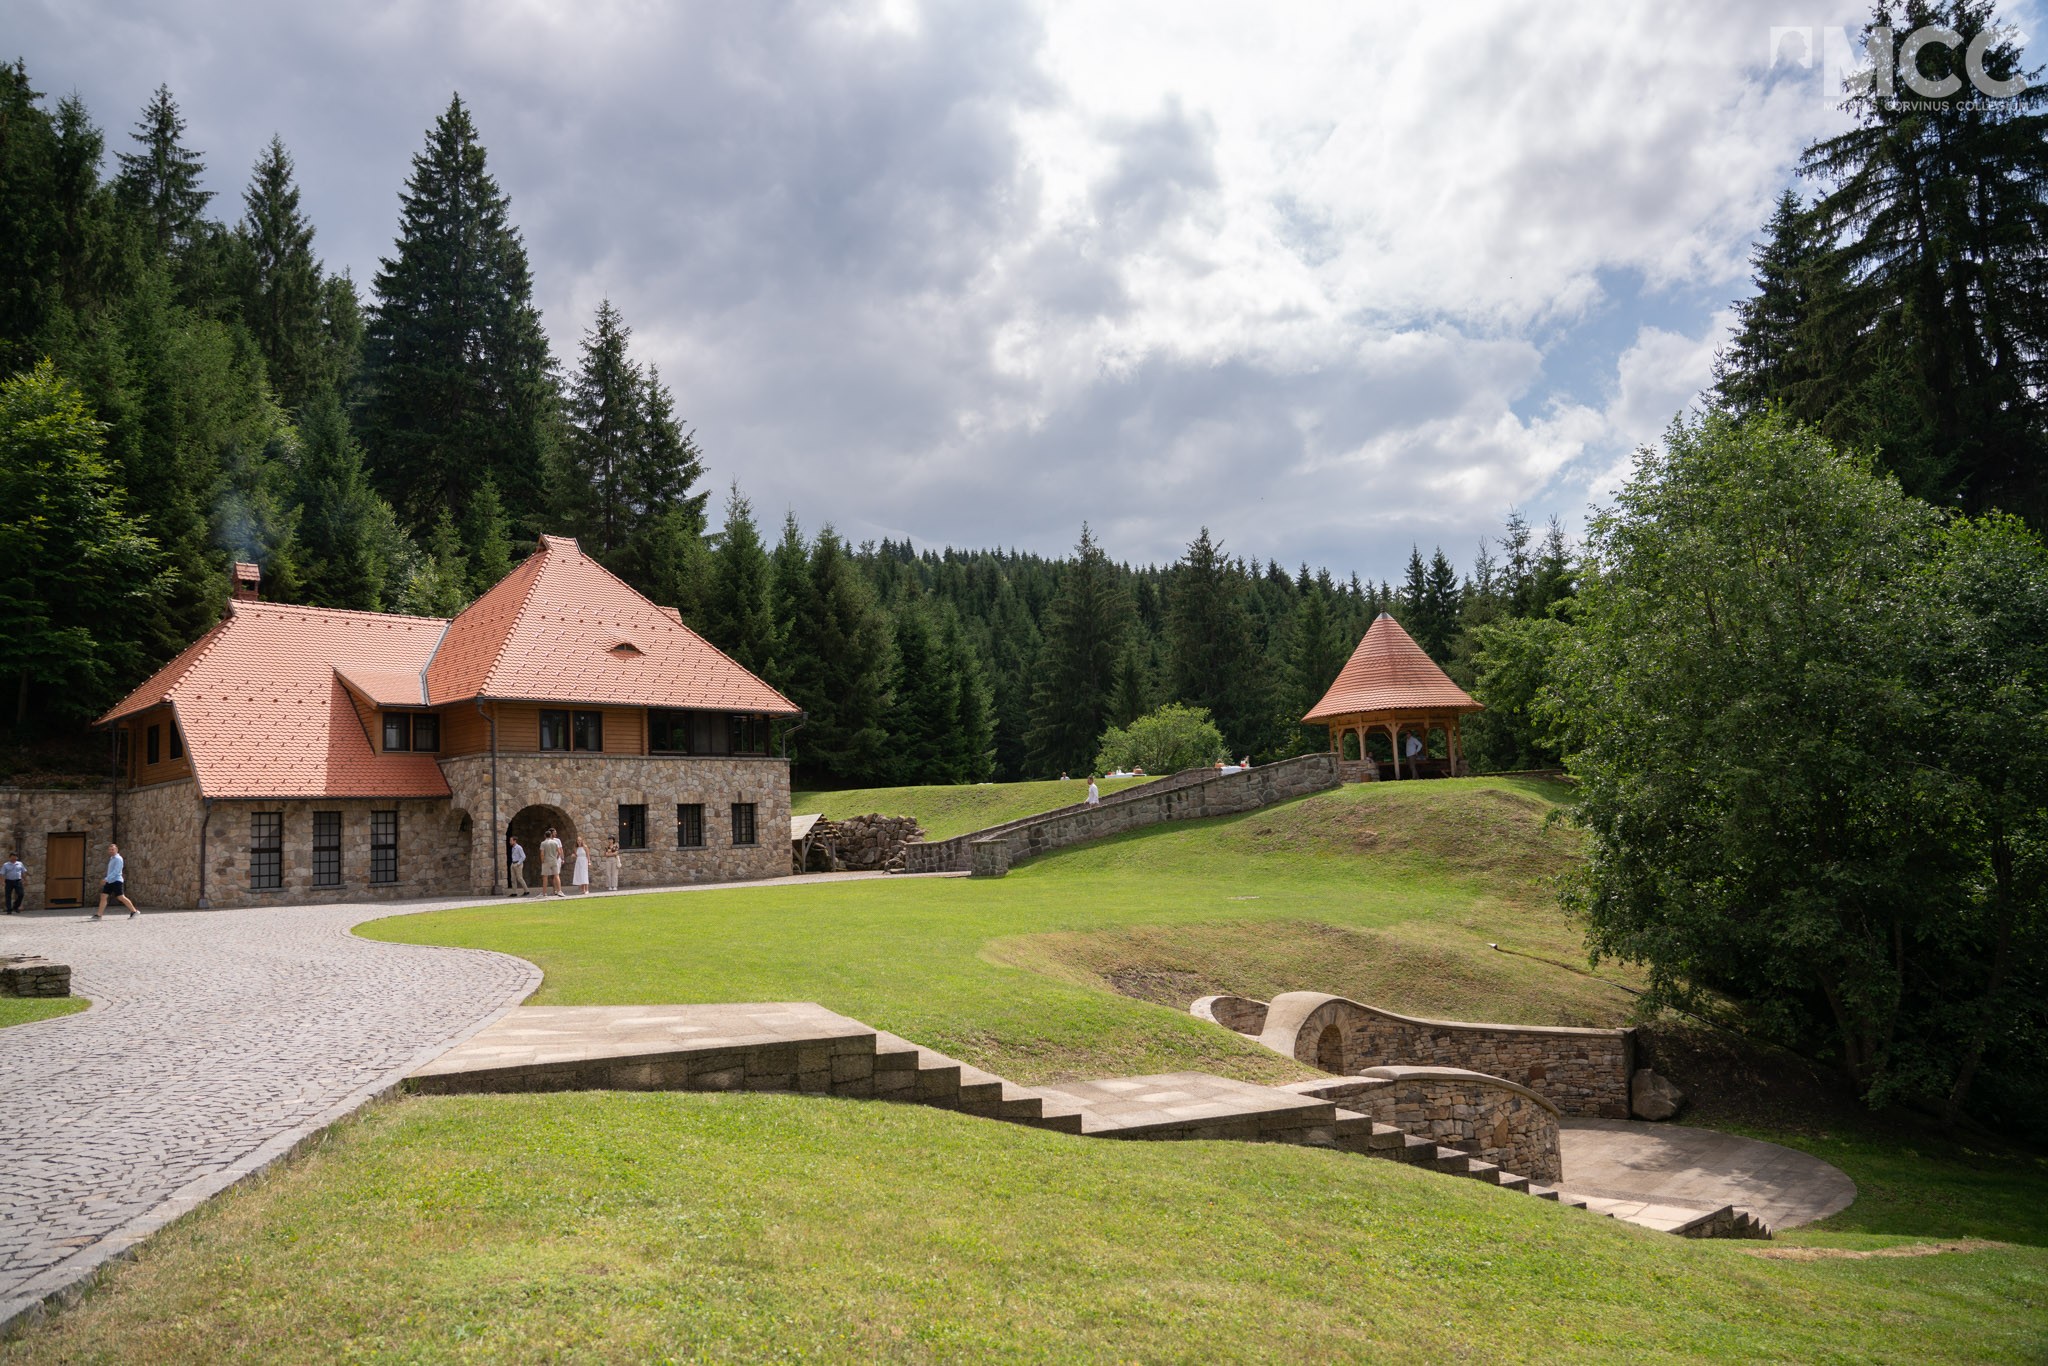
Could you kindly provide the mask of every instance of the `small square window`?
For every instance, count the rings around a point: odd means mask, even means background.
[[[282,885],[282,812],[256,812],[251,814],[250,883],[253,890],[278,890]]]
[[[732,842],[734,846],[750,846],[757,843],[756,820],[756,803],[734,803],[731,808]]]
[[[643,849],[647,847],[647,808],[645,804],[620,804],[618,811],[618,841],[621,849]]]
[[[539,748],[543,751],[565,751],[569,749],[570,731],[570,714],[567,710],[543,709],[539,712]]]
[[[434,714],[418,714],[412,718],[412,728],[411,747],[415,752],[437,752],[439,748],[438,716]]]
[[[704,808],[702,804],[694,803],[677,805],[677,848],[704,848]]]
[[[411,717],[404,713],[386,713],[383,718],[383,749],[388,752],[408,751],[411,747]]]

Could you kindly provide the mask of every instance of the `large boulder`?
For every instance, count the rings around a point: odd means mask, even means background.
[[[1672,1082],[1647,1068],[1635,1071],[1631,1083],[1631,1111],[1636,1119],[1652,1121],[1668,1120],[1677,1114],[1684,1101],[1683,1092]]]

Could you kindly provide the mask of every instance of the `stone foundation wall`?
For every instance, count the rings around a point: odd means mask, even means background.
[[[1528,1089],[1462,1069],[1376,1067],[1362,1078],[1345,1078],[1345,1082],[1371,1082],[1341,1095],[1317,1089],[1346,1108],[1448,1147],[1460,1149],[1512,1172],[1551,1185],[1564,1179],[1557,1108]]]
[[[1273,999],[1260,1041],[1297,1060],[1347,1075],[1386,1065],[1427,1065],[1468,1070],[1520,1083],[1555,1104],[1565,1115],[1623,1119],[1630,1118],[1629,1084],[1633,1069],[1634,1030],[1520,1026],[1428,1020],[1401,1016],[1339,997],[1297,991]]]
[[[324,799],[312,801],[215,801],[207,830],[206,903],[214,908],[323,902],[399,900],[464,894],[471,836],[466,816],[441,799]],[[261,891],[250,886],[251,817],[254,812],[275,812],[283,815],[283,887]],[[333,810],[341,814],[341,884],[318,886],[313,883],[312,812]],[[371,883],[371,812],[398,812],[396,881]]]
[[[787,876],[790,870],[788,763],[781,758],[524,754],[497,757],[497,821],[491,820],[491,757],[479,754],[441,761],[441,766],[454,794],[454,807],[473,816],[466,875],[468,889],[481,895],[504,890],[505,869],[492,866],[509,824],[525,807],[549,807],[562,814],[592,850],[592,886],[605,886],[599,854],[619,830],[618,807],[622,804],[646,805],[648,848],[621,850],[621,887],[670,885]],[[683,803],[703,804],[705,846],[677,848],[676,806]],[[756,844],[734,845],[729,807],[741,801],[756,805]],[[528,844],[527,882],[538,887],[538,849]]]
[[[130,899],[140,908],[190,908],[197,905],[200,892],[199,852],[202,806],[194,780],[188,778],[119,793],[119,839],[126,862],[125,873]],[[95,878],[103,869],[88,864]]]
[[[1078,804],[938,842],[914,842],[906,847],[906,872],[976,871],[993,876],[1022,860],[1058,849],[1162,822],[1235,814],[1340,785],[1334,756],[1315,753],[1227,775],[1206,769],[1190,770],[1108,796],[1095,806]],[[1008,847],[1003,853],[975,847],[999,839]]]
[[[88,905],[95,904],[105,863],[105,846],[113,836],[114,798],[110,784],[83,790],[0,787],[0,845],[0,860],[10,851],[19,853],[27,869],[24,890],[26,911],[37,911],[46,908],[46,840],[49,834],[83,834],[85,838],[85,888]]]

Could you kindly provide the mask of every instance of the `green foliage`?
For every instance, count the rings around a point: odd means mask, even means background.
[[[527,256],[466,108],[458,95],[438,118],[401,194],[400,238],[374,278],[375,301],[367,327],[362,430],[373,479],[414,531],[429,529],[444,511],[461,516],[484,477],[490,477],[517,522],[546,521],[542,481],[553,437],[556,401],[547,342],[534,304]]]
[[[557,521],[600,561],[611,564],[626,544],[631,518],[627,490],[628,471],[645,439],[642,374],[626,353],[631,331],[608,299],[601,301],[591,329],[584,335],[578,372],[566,400],[567,432],[559,449],[560,459],[552,502]]]
[[[1473,629],[1471,633],[1478,673],[1471,693],[1487,709],[1468,718],[1462,728],[1463,748],[1475,770],[1501,771],[1555,767],[1561,760],[1553,722],[1543,709],[1558,652],[1565,647],[1571,630],[1565,622],[1555,617],[1504,618]]]
[[[1112,573],[1106,557],[1084,523],[1075,559],[1066,565],[1044,619],[1033,687],[1027,750],[1029,762],[1045,773],[1083,769],[1090,761],[1111,713],[1115,668],[1132,623],[1131,599]]]
[[[140,150],[118,154],[120,171],[114,186],[120,205],[139,221],[149,241],[160,255],[172,258],[191,251],[206,231],[202,215],[212,195],[198,186],[205,169],[201,154],[181,144],[187,126],[169,89],[160,84],[131,133]]]
[[[305,601],[317,606],[379,611],[409,574],[412,549],[398,530],[390,509],[373,491],[363,469],[362,455],[332,389],[315,392],[304,407],[300,423],[296,497],[299,508],[298,537]]]
[[[770,673],[780,640],[771,594],[772,566],[748,501],[733,481],[724,510],[724,526],[714,553],[709,596],[703,620],[706,634],[745,668],[765,677]]]
[[[486,476],[478,485],[461,525],[461,539],[468,561],[469,586],[472,597],[481,595],[505,577],[513,567],[510,521],[493,479]]]
[[[0,382],[0,508],[0,595],[8,604],[6,669],[15,685],[11,717],[18,732],[37,715],[72,721],[86,721],[119,696],[118,690],[136,667],[141,619],[156,606],[164,587],[157,544],[136,525],[103,454],[103,426],[92,416],[81,392],[46,363]]]
[[[435,525],[424,554],[415,563],[396,609],[411,616],[454,617],[471,601],[469,569],[460,534],[451,513],[444,509]]]
[[[244,198],[245,214],[236,231],[240,318],[264,355],[271,392],[287,411],[297,411],[315,389],[335,387],[354,362],[337,359],[326,316],[329,299],[321,268],[312,251],[314,228],[300,210],[292,159],[275,135],[257,163]]]
[[[809,714],[793,750],[798,769],[808,776],[846,785],[885,781],[891,770],[888,733],[883,723],[891,707],[892,643],[889,623],[832,528],[826,527],[814,542],[791,637],[789,672],[792,694]]]
[[[1224,737],[1206,709],[1171,702],[1121,728],[1112,727],[1103,734],[1095,761],[1096,772],[1141,770],[1148,775],[1162,776],[1186,769],[1209,766],[1227,757]]]
[[[1256,638],[1246,603],[1248,574],[1228,563],[1204,526],[1170,580],[1168,619],[1174,698],[1205,709],[1238,748],[1264,751],[1269,747],[1272,718],[1262,652],[1250,648]]]
[[[1616,508],[1592,523],[1589,579],[1553,676],[1592,857],[1570,893],[1595,951],[1648,965],[1652,1000],[1702,1009],[1713,994],[1740,1004],[1757,1028],[1835,1060],[1876,1101],[1903,1097],[1958,1108],[1967,1098],[1977,1057],[2009,1070],[2042,1035],[2040,878],[2028,871],[2042,831],[2042,641],[2048,639],[2048,561],[2038,541],[2009,521],[1943,528],[1939,514],[1810,431],[1770,414],[1746,422],[1715,413],[1674,424],[1662,452],[1645,451]]]

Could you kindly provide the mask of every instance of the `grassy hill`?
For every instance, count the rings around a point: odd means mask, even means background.
[[[1077,780],[849,789],[792,792],[791,814],[821,813],[834,820],[869,813],[914,817],[930,839],[944,839],[1086,800],[1087,778]],[[1104,795],[1142,784],[1150,778],[1101,779],[1097,786]]]
[[[1861,1189],[1849,1210],[1772,1248],[1811,1260],[1768,1260],[1754,1244],[1690,1243],[1406,1168],[1282,1145],[1084,1141],[912,1107],[798,1097],[597,1094],[410,1100],[345,1124],[320,1151],[180,1224],[81,1308],[0,1351],[0,1363],[130,1359],[949,1360],[2031,1361],[2048,1335],[2048,1171],[2037,1154],[1880,1126],[1768,1133],[1844,1165]],[[1181,1002],[1203,990],[1335,989],[1401,1010],[1538,1023],[1614,1023],[1629,1008],[1621,974],[1591,975],[1549,888],[1577,845],[1549,816],[1560,789],[1534,780],[1352,786],[1243,816],[1159,827],[1030,861],[1002,880],[899,879],[491,905],[377,922],[372,937],[497,948],[532,958],[547,974],[535,1004],[811,999],[1022,1081],[1190,1068],[1275,1080],[1306,1069],[1186,1015]],[[1869,1255],[1934,1239],[1957,1249],[1924,1256]]]

